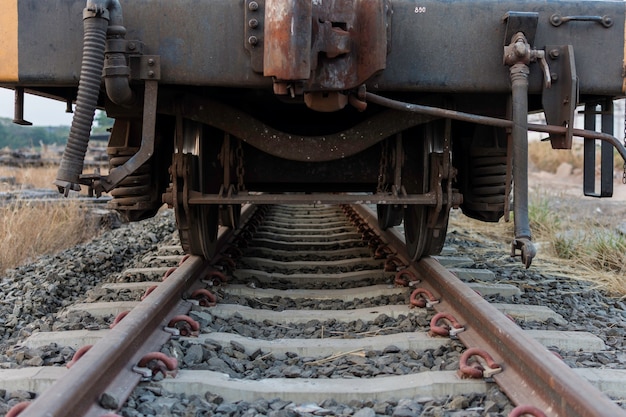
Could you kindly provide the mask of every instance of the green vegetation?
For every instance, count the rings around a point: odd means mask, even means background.
[[[544,255],[553,255],[557,260],[561,260],[563,266],[568,265],[579,275],[612,293],[624,297],[626,293],[626,283],[622,278],[626,272],[626,236],[616,231],[613,223],[609,222],[610,227],[597,223],[590,217],[586,220],[582,217],[573,215],[575,208],[563,209],[557,209],[549,203],[555,196],[541,195],[535,195],[531,200],[529,211],[531,226],[536,234],[536,241],[549,242],[548,253]]]
[[[0,118],[0,149],[5,148],[15,149],[24,148],[37,148],[42,145],[64,145],[69,135],[70,126],[23,126],[15,124],[8,118]],[[113,126],[113,119],[108,118],[104,112],[98,111],[95,116],[94,121],[93,133],[101,134],[106,132]]]
[[[69,134],[69,126],[42,127],[38,126],[22,126],[14,124],[10,118],[0,118],[0,148],[8,147],[12,149],[25,148],[33,148],[38,147],[42,144],[46,145],[63,144],[66,142]]]

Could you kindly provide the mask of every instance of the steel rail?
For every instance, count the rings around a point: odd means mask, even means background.
[[[550,417],[611,417],[626,416],[626,412],[615,404],[586,380],[579,376],[562,361],[535,340],[525,335],[522,329],[462,282],[433,258],[425,258],[418,262],[409,262],[409,257],[404,245],[404,238],[395,230],[382,231],[378,226],[375,214],[364,206],[352,206],[391,246],[398,250],[398,254],[417,274],[424,281],[419,285],[428,289],[441,299],[433,308],[438,312],[446,312],[451,314],[467,329],[456,336],[469,348],[478,347],[486,350],[503,368],[502,372],[493,376],[494,380],[516,405],[534,404]]]
[[[210,267],[210,263],[199,257],[192,256],[181,265],[146,298],[109,332],[106,337],[92,347],[66,374],[40,395],[21,413],[19,417],[34,417],[99,416],[103,415],[103,409],[98,405],[101,394],[107,392],[118,398],[120,408],[125,399],[115,385],[121,383],[131,390],[139,381],[140,375],[132,371],[139,359],[149,352],[146,347],[150,342],[155,343],[155,336],[181,308],[189,311],[191,303],[182,300],[182,295],[202,273]],[[221,229],[218,241],[218,248],[222,246],[233,236],[232,229]],[[254,210],[253,206],[246,206],[242,211],[241,219],[243,224],[249,218]],[[166,338],[170,336],[161,330]]]

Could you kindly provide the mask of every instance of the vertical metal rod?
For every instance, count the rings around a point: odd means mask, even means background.
[[[603,141],[601,147],[601,172],[600,197],[611,197],[613,193],[614,155],[612,145]],[[602,124],[602,132],[613,136],[614,132],[614,104],[612,98],[606,98],[602,104],[602,114],[601,118]]]
[[[583,189],[585,195],[595,195],[595,187],[596,143],[596,139],[584,139],[584,150]],[[597,102],[585,103],[584,116],[584,128],[588,130],[596,130],[596,120]]]
[[[23,116],[24,114],[24,87],[15,87],[14,111],[14,116],[13,123],[27,126],[32,124],[31,122],[24,120]]]
[[[518,63],[511,66],[510,71],[512,86],[512,118],[513,124],[511,133],[513,144],[514,211],[515,238],[512,245],[512,255],[515,255],[516,249],[521,250],[522,261],[528,269],[537,251],[531,241],[531,232],[529,223],[528,204],[528,124],[527,120],[528,110],[528,83],[529,67],[523,63]]]

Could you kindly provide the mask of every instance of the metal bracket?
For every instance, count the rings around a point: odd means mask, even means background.
[[[575,63],[573,45],[553,46],[548,44],[545,48],[549,63],[552,86],[548,90],[544,87],[542,95],[542,103],[548,125],[564,126],[567,130],[565,134],[550,134],[550,139],[553,149],[571,149],[572,145],[575,112],[578,101],[578,80]]]
[[[156,55],[131,55],[130,58],[131,79],[138,80],[160,80],[161,76],[160,60],[160,56]]]
[[[28,126],[32,125],[32,122],[26,121],[23,116],[24,116],[24,87],[16,87],[15,90],[14,113],[13,123],[20,125]]]
[[[264,32],[265,0],[250,0],[244,2],[244,11],[245,18],[244,27],[245,29],[244,44],[245,49],[249,52],[251,69],[258,73],[263,73],[263,66],[264,50],[263,46]]]
[[[505,32],[504,45],[508,45],[511,41],[512,38],[516,33],[521,32],[525,35],[528,44],[534,45],[534,40],[539,18],[539,14],[535,12],[526,12],[508,11],[503,18],[503,21],[506,22],[506,28]]]
[[[553,14],[550,18],[550,22],[553,26],[557,27],[563,24],[571,21],[588,22],[594,22],[598,23],[604,27],[609,28],[613,25],[613,21],[612,17],[607,15],[601,16],[562,16],[558,14]]]
[[[584,195],[598,198],[607,197],[611,197],[613,193],[613,178],[614,160],[613,147],[609,142],[601,142],[600,169],[600,193],[596,193],[596,140],[584,138],[584,154],[583,185]],[[600,102],[590,102],[585,104],[584,117],[586,130],[596,130],[596,115],[601,114],[601,129],[603,133],[613,135],[614,131],[613,110],[613,103],[611,99],[607,99]],[[598,104],[600,107],[600,112],[596,111]]]
[[[102,178],[98,181],[95,181],[94,188],[98,191],[100,190],[109,191],[116,187],[122,180],[135,171],[146,162],[154,154],[154,141],[155,137],[157,105],[158,89],[158,81],[154,80],[145,80],[145,86],[143,116],[142,136],[140,148],[138,152],[122,165],[113,169],[108,176]]]

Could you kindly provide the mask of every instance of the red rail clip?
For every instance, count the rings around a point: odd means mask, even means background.
[[[75,352],[71,361],[66,364],[66,367],[69,369],[85,354],[91,349],[93,345],[85,345]]]
[[[137,372],[147,376],[139,370],[142,368],[146,368],[150,370],[152,376],[161,373],[165,377],[170,375],[174,376],[178,365],[177,359],[169,357],[161,352],[152,352],[147,354],[139,361],[138,366],[140,369],[133,369]]]
[[[412,271],[408,269],[404,269],[397,272],[393,283],[397,286],[408,287],[414,286],[420,282]],[[409,279],[405,279],[405,277],[408,278]]]
[[[507,417],[520,417],[524,415],[529,415],[535,417],[547,417],[545,413],[541,410],[536,407],[529,405],[519,405],[512,410]]]
[[[206,289],[202,288],[196,290],[191,294],[191,298],[198,301],[199,305],[205,307],[211,307],[217,305],[217,297],[212,293]]]
[[[125,317],[130,313],[129,309],[128,311],[124,311],[119,313],[115,318],[113,322],[109,327],[111,329],[112,329]]]
[[[30,405],[30,401],[23,401],[13,406],[7,413],[5,417],[16,417]]]
[[[389,255],[385,261],[384,268],[385,272],[397,272],[399,267],[406,267],[402,260],[397,257],[398,256]]]
[[[177,267],[172,267],[167,270],[162,278],[162,281],[164,281],[173,273],[177,270]]]
[[[141,300],[142,301],[148,297],[158,286],[154,285],[146,289],[145,293],[142,295]]]
[[[463,326],[449,313],[442,312],[437,314],[431,319],[430,324],[430,335],[448,336],[453,337],[457,334],[465,330]],[[452,326],[451,330],[449,326],[439,326],[438,322],[442,320],[445,320]]]
[[[213,271],[208,272],[206,276],[202,281],[204,283],[211,286],[218,286],[228,281],[228,279],[225,274],[221,272],[216,270],[211,270]]]
[[[177,329],[182,336],[197,336],[200,326],[198,322],[194,320],[190,317],[186,315],[177,315],[170,320],[168,327]]]
[[[480,378],[484,377],[487,378],[502,371],[501,366],[495,362],[491,356],[484,350],[479,348],[468,348],[462,355],[459,362],[460,367],[459,371],[462,378]],[[468,360],[473,356],[480,356],[486,363],[487,367],[483,367],[480,363],[476,362],[471,365],[468,364]]]
[[[439,302],[434,296],[431,292],[424,288],[416,288],[412,293],[410,297],[410,302],[411,306],[419,307],[422,308],[426,307],[430,308],[431,307]],[[421,295],[425,295],[428,299],[421,297],[417,297]]]

